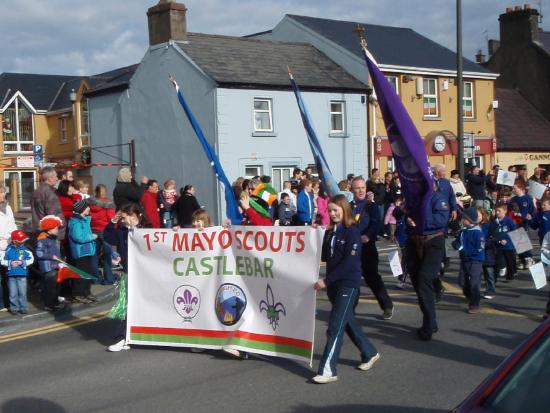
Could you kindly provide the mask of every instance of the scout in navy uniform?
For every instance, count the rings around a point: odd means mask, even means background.
[[[459,234],[453,243],[453,247],[460,251],[460,280],[463,287],[463,294],[467,298],[469,303],[467,311],[470,315],[479,313],[480,300],[481,296],[480,292],[482,268],[483,263],[485,259],[485,237],[478,223],[480,221],[476,207],[469,207],[462,212],[462,222],[464,227]]]
[[[541,208],[542,210],[533,215],[528,214],[527,219],[531,228],[534,229],[538,229],[538,235],[541,246],[546,233],[550,232],[550,197],[542,200]]]
[[[393,314],[393,303],[387,291],[383,281],[378,271],[378,266],[379,258],[377,249],[375,244],[377,235],[382,227],[382,218],[379,211],[378,205],[367,198],[366,181],[361,177],[355,177],[352,182],[352,190],[354,195],[354,199],[351,205],[353,216],[356,222],[361,235],[362,250],[361,253],[361,259],[363,275],[366,285],[371,289],[377,300],[380,307],[383,311],[382,318],[388,320],[392,318]]]
[[[507,214],[507,208],[506,204],[498,204],[495,209],[495,218],[490,222],[489,232],[495,238],[497,245],[497,266],[499,269],[499,275],[504,276],[507,281],[513,280],[517,272],[516,261],[516,253],[513,245],[507,233],[517,228],[516,227],[513,221]]]
[[[408,218],[408,229],[409,235],[406,245],[406,254],[407,266],[413,286],[417,295],[420,308],[423,314],[422,326],[417,331],[418,337],[422,340],[431,340],[432,334],[438,331],[436,316],[434,282],[438,275],[445,252],[445,233],[450,214],[450,207],[444,195],[439,191],[434,183],[434,190],[430,202],[427,206],[423,228],[419,228],[412,219]]]
[[[508,202],[509,211],[514,203],[518,205],[521,216],[521,222],[518,226],[524,227],[528,233],[529,218],[531,218],[535,211],[535,205],[532,197],[526,193],[527,189],[524,180],[520,179],[516,179],[514,183],[513,191],[515,195]],[[534,264],[534,260],[532,257],[532,251],[530,250],[517,255],[520,261],[518,269],[525,269]]]
[[[352,211],[345,195],[337,195],[331,199],[328,208],[331,224],[324,237],[322,252],[322,260],[326,262],[326,278],[316,282],[314,286],[316,290],[327,288],[327,294],[332,306],[328,324],[327,341],[318,370],[318,375],[314,377],[313,381],[320,384],[329,383],[337,380],[336,367],[342,345],[344,332],[346,332],[352,341],[360,350],[361,362],[356,368],[364,371],[369,370],[380,357],[376,349],[367,337],[355,319],[354,310],[359,294],[359,287],[362,273],[360,256],[361,250],[361,236],[352,216]]]

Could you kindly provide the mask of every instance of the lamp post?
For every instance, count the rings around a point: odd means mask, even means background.
[[[458,152],[458,168],[461,179],[464,179],[464,147],[463,114],[463,70],[462,47],[462,25],[461,0],[456,0],[456,25],[457,59],[457,130]]]

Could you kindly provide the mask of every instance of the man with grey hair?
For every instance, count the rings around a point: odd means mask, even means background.
[[[41,171],[41,182],[38,188],[33,193],[31,199],[32,228],[34,232],[39,232],[39,223],[41,219],[48,215],[54,215],[62,219],[63,225],[60,229],[58,238],[61,240],[64,239],[66,223],[61,210],[61,206],[55,190],[56,185],[58,180],[57,173],[53,167],[44,167]]]

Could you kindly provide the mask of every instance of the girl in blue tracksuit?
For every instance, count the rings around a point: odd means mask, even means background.
[[[453,247],[460,251],[460,276],[463,288],[463,294],[469,301],[467,312],[473,314],[479,313],[480,300],[481,296],[480,293],[482,266],[485,259],[485,239],[482,231],[478,223],[480,219],[476,207],[470,207],[462,211],[462,223],[464,227],[461,231],[456,239],[453,243]]]
[[[477,207],[478,212],[482,217],[480,226],[485,239],[485,259],[483,263],[483,274],[485,282],[485,291],[482,297],[486,299],[493,299],[496,293],[496,289],[497,269],[496,265],[497,245],[495,234],[490,233],[490,216],[486,209]]]
[[[324,236],[322,254],[322,260],[326,262],[326,278],[316,282],[314,286],[316,290],[327,288],[327,295],[332,305],[327,332],[327,342],[319,365],[318,374],[312,380],[320,384],[329,383],[337,380],[336,367],[343,340],[343,335],[345,331],[361,352],[361,362],[357,368],[361,370],[369,370],[380,357],[376,349],[366,336],[357,322],[354,315],[354,309],[358,300],[360,283],[362,275],[361,262],[361,238],[360,233],[355,224],[350,206],[345,195],[337,195],[331,199],[328,208],[331,224]]]
[[[505,280],[509,281],[513,280],[517,272],[516,261],[516,253],[513,245],[507,233],[517,228],[512,220],[507,214],[507,208],[506,204],[501,204],[496,206],[495,211],[495,216],[490,223],[489,229],[489,233],[493,235],[497,245],[497,267],[499,270],[499,275],[505,276]]]

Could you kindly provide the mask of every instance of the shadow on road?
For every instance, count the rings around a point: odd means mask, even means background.
[[[66,413],[67,411],[63,407],[56,403],[42,398],[26,397],[21,397],[19,398],[14,398],[3,402],[0,408],[0,413]]]
[[[367,404],[361,405],[357,404],[339,405],[335,405],[324,407],[314,406],[302,404],[295,407],[290,411],[293,413],[308,413],[312,412],[325,413],[339,412],[354,413],[362,413],[366,412],[373,413],[444,413],[446,410],[435,409],[416,407],[384,405],[377,405]]]

